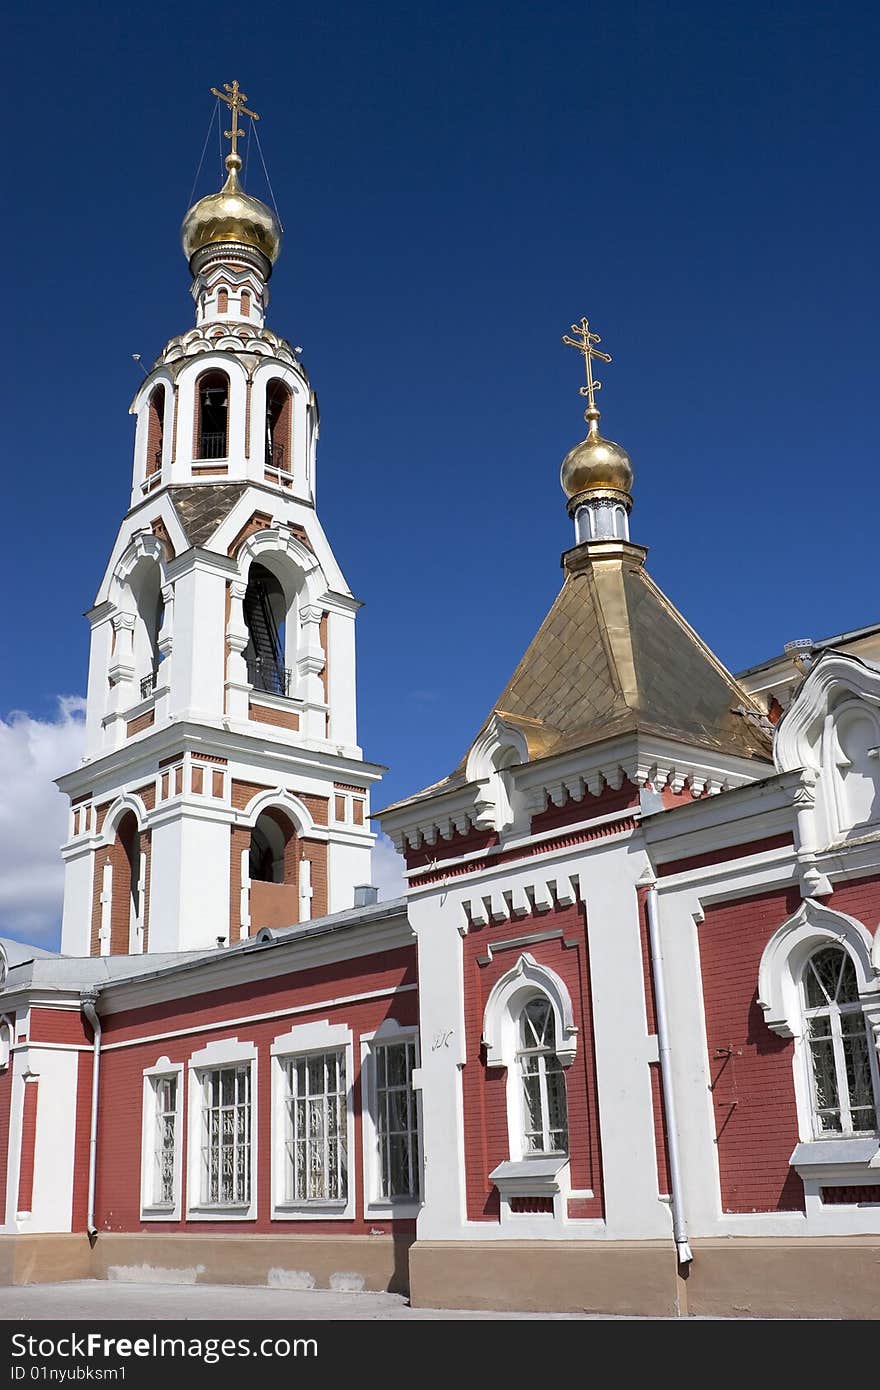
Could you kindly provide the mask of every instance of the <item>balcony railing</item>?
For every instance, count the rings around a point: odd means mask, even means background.
[[[221,459],[227,457],[227,438],[226,431],[212,433],[201,433],[199,440],[199,459]]]
[[[291,670],[278,666],[271,658],[257,657],[247,660],[248,678],[252,686],[259,691],[286,697],[290,696]]]
[[[152,672],[140,680],[140,689],[141,699],[147,699],[156,689],[157,673]]]

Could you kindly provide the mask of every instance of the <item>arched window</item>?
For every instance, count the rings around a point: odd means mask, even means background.
[[[228,454],[228,412],[229,382],[227,376],[222,371],[208,371],[200,377],[196,386],[196,457],[203,459],[217,459],[226,458]]]
[[[809,956],[802,974],[804,1030],[809,1052],[812,1111],[816,1137],[873,1133],[877,1130],[876,1050],[868,1030],[859,994],[857,976],[852,958],[841,945],[824,945]]]
[[[126,810],[117,825],[110,856],[112,868],[112,881],[109,954],[128,954],[140,949],[140,929],[142,924],[141,841],[137,819],[133,811]]]
[[[218,290],[218,300],[217,307],[218,313],[224,314],[228,312],[228,291],[225,287]]]
[[[267,470],[272,470],[273,474],[291,472],[291,463],[292,393],[282,381],[276,379],[270,382],[267,389],[266,406],[266,423],[265,462]]]
[[[289,695],[290,672],[285,665],[285,647],[287,600],[280,582],[270,570],[256,562],[251,565],[243,608],[250,639],[244,654],[249,680],[255,689],[278,695]]]
[[[259,815],[251,832],[247,869],[250,881],[249,912],[252,932],[264,926],[287,926],[295,924],[299,916],[297,902],[300,870],[298,861],[299,845],[297,826],[281,808],[269,807]]]
[[[567,1152],[568,1147],[567,1107],[564,1071],[556,1051],[556,1031],[555,1016],[550,1000],[544,995],[535,995],[522,1006],[517,1023],[518,1035],[516,1062],[522,1085],[523,1154]]]
[[[241,316],[248,317],[250,316],[251,308],[251,296],[249,291],[242,291],[240,305],[240,310]]]
[[[160,472],[162,464],[163,438],[164,434],[165,390],[164,385],[158,384],[149,398],[147,424],[146,477],[149,478]]]

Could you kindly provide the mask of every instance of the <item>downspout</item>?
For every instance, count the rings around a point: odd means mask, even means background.
[[[674,1091],[672,1080],[667,1010],[662,952],[660,939],[658,901],[656,886],[650,886],[646,900],[655,1006],[660,1074],[665,1113],[670,1177],[673,1232],[679,1263],[683,1265],[692,1262],[693,1256],[688,1240],[687,1223],[684,1209]]]
[[[89,1156],[87,1232],[92,1245],[97,1234],[95,1222],[95,1205],[97,1153],[98,1106],[101,1039],[102,1035],[101,1022],[95,1006],[99,997],[98,990],[82,991],[80,999],[82,1012],[93,1031],[93,1053]]]

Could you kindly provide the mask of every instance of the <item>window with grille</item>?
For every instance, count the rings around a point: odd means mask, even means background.
[[[568,1147],[567,1112],[564,1073],[556,1052],[556,1028],[554,1012],[549,999],[539,996],[526,1003],[520,1014],[518,1022],[518,1045],[516,1058],[522,1084],[523,1124],[523,1154],[565,1152]]]
[[[419,1192],[420,1152],[417,1101],[412,1085],[412,1073],[416,1064],[414,1039],[375,1046],[376,1108],[376,1128],[379,1151],[379,1194],[383,1199],[418,1198]]]
[[[347,1103],[345,1053],[342,1049],[287,1059],[284,1064],[286,1123],[286,1153],[285,1198],[286,1202],[344,1202],[347,1196],[348,1176],[348,1160],[346,1135]]]
[[[203,1090],[202,1133],[202,1172],[201,1199],[203,1205],[226,1206],[247,1206],[251,1198],[251,1072],[249,1064],[205,1071],[200,1078]]]
[[[809,1051],[811,1091],[814,1127],[817,1137],[874,1133],[877,1129],[877,1113],[874,1051],[859,998],[855,968],[850,956],[841,946],[833,945],[819,949],[808,959],[803,975],[804,1029]]]
[[[174,1076],[157,1078],[154,1082],[154,1116],[152,1206],[174,1208],[176,1200],[176,1159],[178,1078]]]

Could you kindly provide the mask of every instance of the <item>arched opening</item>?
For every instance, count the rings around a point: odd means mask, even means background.
[[[276,379],[270,382],[267,389],[266,410],[265,462],[267,470],[290,473],[291,469],[292,392],[282,381]]]
[[[290,670],[285,667],[287,601],[282,585],[274,574],[264,566],[256,562],[251,565],[243,607],[250,639],[244,654],[250,683],[258,690],[284,696],[290,694]]]
[[[226,458],[228,454],[228,412],[229,382],[226,374],[220,371],[208,371],[199,378],[196,388],[196,457],[204,459],[217,459]]]
[[[224,314],[228,312],[228,292],[226,288],[220,288],[218,292],[218,302],[217,306],[218,312]]]
[[[155,686],[156,676],[161,658],[159,639],[164,617],[164,603],[161,592],[162,577],[159,564],[153,559],[145,557],[138,562],[131,574],[128,586],[135,614],[133,637],[133,656],[135,671],[135,679],[138,684],[141,698],[146,698]]]
[[[296,825],[287,814],[278,808],[270,807],[260,814],[252,830],[248,858],[250,885],[249,909],[252,933],[263,926],[284,926],[296,924],[298,918],[297,898],[298,876],[298,838]]]
[[[139,950],[142,908],[141,879],[141,863],[142,853],[137,819],[133,811],[127,810],[119,820],[111,853],[112,881],[110,932],[110,954],[129,954]]]
[[[240,310],[241,316],[248,317],[250,316],[251,308],[251,296],[249,291],[242,291],[240,305]]]
[[[161,471],[164,433],[165,391],[164,385],[160,384],[155,387],[149,399],[147,425],[146,476],[151,477]]]

